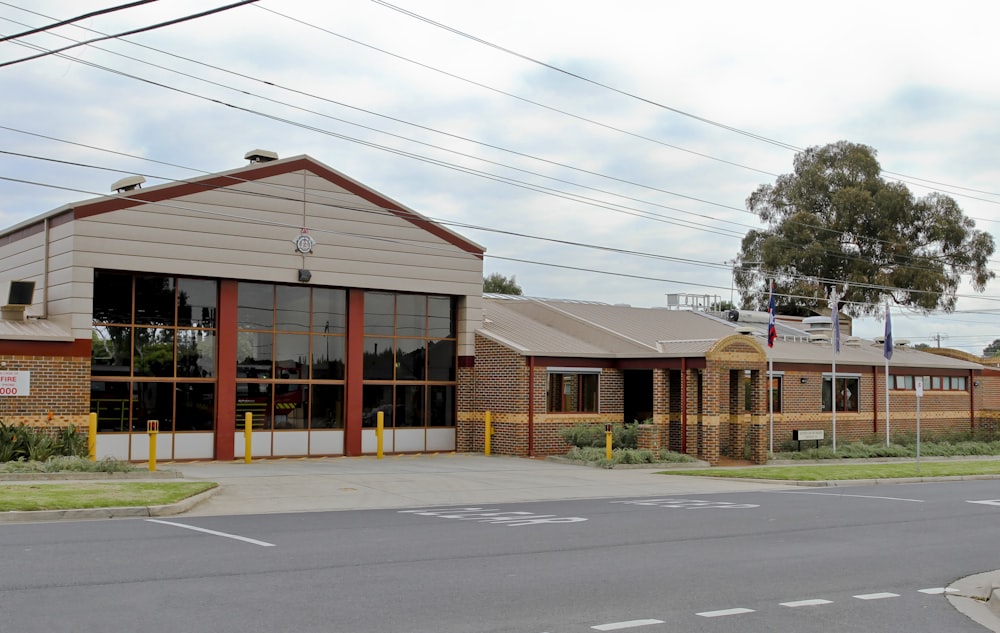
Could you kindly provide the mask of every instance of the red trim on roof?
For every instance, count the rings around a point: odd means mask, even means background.
[[[482,249],[377,193],[309,158],[300,158],[291,160],[267,162],[225,175],[216,175],[190,182],[184,182],[171,186],[147,190],[138,189],[127,192],[126,197],[109,197],[76,207],[72,210],[74,219],[81,219],[145,204],[160,202],[211,190],[263,179],[300,170],[306,170],[335,184],[373,204],[385,209],[464,251],[482,257]]]
[[[77,357],[89,357],[91,353],[91,339],[78,339],[71,342],[47,341],[0,340],[0,355],[11,356]]]

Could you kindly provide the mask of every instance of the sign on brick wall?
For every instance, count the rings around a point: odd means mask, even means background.
[[[0,371],[0,396],[30,396],[30,371]]]

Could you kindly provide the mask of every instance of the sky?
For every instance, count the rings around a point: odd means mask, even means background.
[[[286,156],[307,154],[486,247],[484,271],[514,277],[525,295],[660,307],[676,294],[739,302],[729,268],[747,231],[762,226],[744,202],[756,188],[791,170],[796,151],[843,140],[874,147],[883,170],[902,175],[916,197],[940,190],[954,197],[979,230],[1000,234],[1000,83],[994,79],[1000,44],[995,35],[1000,5],[976,1],[836,2],[623,0],[612,4],[549,0],[486,2],[439,0],[264,0],[133,35],[113,38],[22,61],[26,57],[196,14],[237,1],[160,0],[0,43],[0,227],[11,226],[67,203],[109,193],[111,182],[140,173],[149,186],[245,166],[244,153],[259,147]],[[893,338],[979,353],[999,336],[1000,285],[997,278],[980,294],[963,282],[955,313],[926,315],[893,309]],[[105,1],[0,0],[0,38],[118,5]],[[856,319],[853,333],[868,338],[883,334],[882,320]],[[1000,251],[990,265],[1000,270]]]

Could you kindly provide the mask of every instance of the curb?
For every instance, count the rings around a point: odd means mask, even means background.
[[[41,522],[64,520],[94,520],[118,518],[143,518],[163,516],[172,516],[186,512],[215,495],[221,488],[217,486],[172,504],[147,506],[109,507],[104,508],[0,512],[0,523],[18,523]]]

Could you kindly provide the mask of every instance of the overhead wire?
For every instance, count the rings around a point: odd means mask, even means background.
[[[200,95],[196,95],[187,91],[179,90],[182,92],[186,94],[189,94],[193,96],[197,96],[203,98],[205,98]],[[156,85],[161,85],[159,86],[167,87],[171,89],[177,89],[172,87],[167,86],[163,86],[163,84],[158,84],[155,82],[151,82],[154,83]],[[285,119],[281,119],[279,118],[276,120],[280,120],[294,124],[294,122],[289,121]],[[245,109],[244,110],[256,113],[257,114],[263,114],[261,113],[257,113],[257,112]],[[468,173],[472,173],[465,169],[466,168],[461,168],[461,169],[467,171],[467,174]],[[230,107],[236,107],[229,104],[222,104],[225,105],[230,105]],[[438,161],[434,161],[438,164],[442,164]],[[321,131],[316,128],[311,128],[319,131]],[[266,114],[262,116],[271,116]],[[405,153],[408,155],[414,156],[411,154]],[[349,137],[341,137],[344,138],[348,138],[349,140]],[[357,141],[357,139],[350,139],[353,140]],[[115,72],[119,72],[117,71],[112,71]],[[477,157],[472,157],[475,158],[479,158]],[[140,79],[142,78],[138,78],[136,79]],[[273,118],[275,117],[270,117]],[[340,135],[335,135],[338,136]],[[574,183],[569,183],[572,184]]]
[[[42,27],[32,28],[22,32],[7,36],[0,36],[0,43],[9,41],[44,32],[57,28],[95,17],[159,1],[160,0],[138,0],[127,4],[110,7],[93,11],[68,19],[64,19]]]

